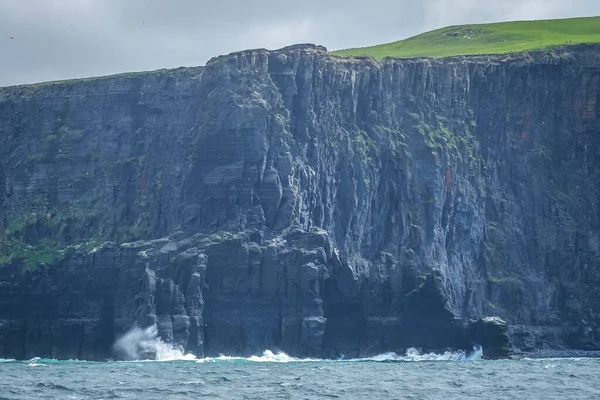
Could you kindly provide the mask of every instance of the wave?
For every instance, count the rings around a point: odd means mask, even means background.
[[[596,360],[599,358],[597,357],[544,357],[532,358],[525,357],[516,359],[517,361],[540,362],[564,361],[581,361]]]
[[[482,359],[483,353],[481,346],[476,346],[471,353],[467,353],[461,350],[453,352],[444,352],[443,354],[433,353],[428,353],[422,354],[417,348],[409,348],[406,352],[404,356],[402,356],[392,352],[379,355],[373,357],[353,360],[353,361],[397,362],[412,362],[435,361],[477,361]]]
[[[115,342],[113,348],[121,360],[130,361],[195,361],[199,363],[216,362],[247,362],[270,363],[313,362],[334,361],[328,360],[305,358],[298,358],[292,357],[282,352],[275,353],[270,350],[265,350],[260,356],[240,357],[222,355],[215,357],[198,358],[190,353],[185,354],[182,348],[162,341],[158,336],[157,327],[154,325],[144,329],[134,326],[124,335]],[[482,359],[482,347],[476,347],[468,354],[464,351],[446,352],[442,354],[432,353],[423,354],[415,348],[409,348],[403,356],[391,352],[368,358],[344,360],[343,356],[339,361],[403,362],[436,361],[469,361]]]
[[[173,346],[158,340],[155,345],[156,353],[156,361],[192,361],[197,360],[196,356],[191,353],[185,353],[181,348]]]
[[[0,357],[0,363],[6,363],[15,362],[18,360],[12,359],[1,359]]]
[[[262,356],[253,356],[247,359],[253,362],[273,362],[277,363],[298,362],[311,362],[324,361],[320,359],[302,358],[297,358],[291,357],[286,354],[282,352],[275,354],[269,350],[264,351]]]
[[[27,363],[31,367],[47,366],[52,364],[67,363],[85,363],[90,361],[74,359],[67,359],[63,360],[35,357],[28,360],[20,361],[17,362]]]
[[[163,342],[158,338],[154,336],[155,331],[151,329],[146,332],[139,328],[134,328],[114,345],[121,352],[125,351],[130,359],[125,361],[146,362],[187,361],[194,361],[198,363],[227,362],[272,363],[324,362],[412,362],[435,361],[476,361],[482,359],[482,347],[475,347],[471,353],[461,351],[440,353],[422,353],[414,348],[408,349],[404,356],[391,352],[367,358],[345,359],[332,360],[328,359],[302,358],[292,357],[282,352],[275,353],[270,350],[266,350],[259,356],[242,357],[222,355],[215,357],[198,358],[190,353],[185,353],[179,348]],[[26,361],[30,367],[46,366],[50,364],[68,362],[87,362],[80,360],[67,360],[45,359],[37,357]],[[12,359],[0,359],[2,363],[17,362],[23,362]],[[153,358],[140,359],[143,355],[152,354]]]
[[[42,359],[38,357],[33,358],[28,361],[28,366],[33,367],[47,366],[46,363],[40,362]],[[49,361],[56,361],[54,360],[46,360]]]
[[[210,357],[197,359],[197,363],[214,362],[228,362],[237,361],[246,362],[281,363],[310,362],[404,362],[427,361],[474,361],[481,360],[483,353],[481,347],[475,347],[471,353],[467,353],[463,351],[450,352],[446,352],[442,354],[432,353],[421,354],[416,348],[409,348],[404,356],[390,352],[368,358],[329,360],[325,359],[299,358],[292,357],[282,352],[274,353],[269,350],[264,351],[262,356],[252,356],[247,358],[222,355],[218,357]]]
[[[314,362],[331,361],[329,360],[307,358],[298,358],[292,357],[282,352],[274,353],[270,350],[265,350],[261,356],[252,356],[247,358],[243,357],[228,356],[222,355],[218,357],[209,357],[197,359],[197,363],[216,362],[247,362],[270,363],[279,363],[302,362]]]

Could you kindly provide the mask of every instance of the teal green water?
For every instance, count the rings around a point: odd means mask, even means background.
[[[195,399],[199,398],[220,399],[545,399],[600,399],[600,359],[554,359],[486,361],[474,361],[459,357],[417,358],[383,356],[365,361],[299,361],[288,357],[272,355],[247,359],[222,357],[217,359],[140,362],[113,362],[99,363],[72,361],[38,360],[22,361],[0,361],[0,399]]]

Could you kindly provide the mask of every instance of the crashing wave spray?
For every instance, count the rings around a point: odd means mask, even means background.
[[[284,353],[274,353],[269,350],[264,351],[262,356],[253,356],[248,358],[227,356],[222,355],[214,358],[210,357],[198,359],[192,354],[185,354],[183,349],[161,341],[158,335],[157,327],[153,325],[143,329],[136,325],[114,343],[113,350],[119,359],[128,361],[145,360],[163,361],[186,360],[194,360],[201,363],[205,362],[240,361],[277,363],[300,362],[315,362],[324,360],[306,358],[302,359],[291,357]],[[357,359],[351,359],[346,361],[376,361],[380,362],[401,361],[467,361],[480,360],[482,356],[482,347],[476,346],[470,354],[463,351],[451,352],[446,352],[442,354],[431,353],[421,354],[417,349],[411,348],[407,350],[405,355],[401,356],[395,353],[386,353],[371,358]]]
[[[143,360],[167,361],[180,360],[196,360],[194,354],[185,354],[181,348],[173,346],[160,340],[156,326],[154,325],[144,329],[135,326],[115,342],[113,349],[118,357],[120,359],[128,361]]]
[[[426,361],[474,361],[481,360],[483,352],[481,346],[475,346],[472,352],[467,353],[461,350],[453,352],[446,352],[442,354],[432,353],[421,354],[416,348],[411,348],[406,351],[406,355],[402,356],[392,352],[379,355],[369,358],[363,358],[332,360],[304,358],[295,358],[281,352],[275,353],[269,350],[265,350],[261,356],[252,356],[248,358],[222,355],[218,357],[210,357],[198,359],[197,363],[214,362],[234,362],[238,361],[247,362],[280,363],[313,362],[403,362]]]
[[[292,357],[282,352],[274,353],[270,350],[265,350],[261,356],[240,357],[221,355],[218,357],[210,357],[202,358],[197,360],[198,363],[213,362],[232,362],[239,361],[243,362],[272,363],[281,363],[304,362],[317,362],[326,361],[328,360],[305,358],[298,358]]]
[[[481,360],[483,354],[481,346],[476,346],[471,353],[466,354],[463,350],[452,352],[446,352],[442,354],[432,353],[421,354],[416,348],[409,348],[404,356],[401,356],[395,353],[386,353],[370,358],[364,360],[386,362],[393,361],[401,361],[405,362],[412,361],[474,361]]]

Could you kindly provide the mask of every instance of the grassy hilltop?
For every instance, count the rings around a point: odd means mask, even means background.
[[[559,45],[583,43],[593,43],[600,42],[600,17],[579,18],[550,20],[509,22],[488,24],[451,26],[424,33],[401,41],[368,47],[342,50],[331,52],[340,56],[369,56],[381,59],[385,57],[414,57],[418,56],[441,57],[460,55],[493,54],[500,54],[544,49]]]

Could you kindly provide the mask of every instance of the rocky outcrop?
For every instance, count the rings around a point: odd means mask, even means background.
[[[212,59],[205,68],[172,70],[52,84],[6,88],[0,90],[0,199],[3,228],[0,264],[0,357],[23,358],[38,356],[99,359],[110,357],[113,341],[134,324],[156,327],[162,340],[179,344],[198,354],[255,354],[269,348],[300,356],[357,357],[415,347],[430,350],[469,348],[483,337],[498,339],[493,328],[467,326],[469,320],[495,315],[507,321],[512,342],[518,349],[555,348],[598,349],[600,300],[595,289],[600,281],[600,138],[599,100],[600,60],[597,46],[572,46],[552,51],[518,55],[375,61],[371,59],[331,57],[323,47],[305,45],[275,51],[252,50]]]
[[[506,359],[511,357],[511,348],[507,331],[508,329],[506,322],[496,317],[488,317],[472,322],[468,326],[467,334],[468,342],[473,343],[477,343],[481,345],[484,359]]]

